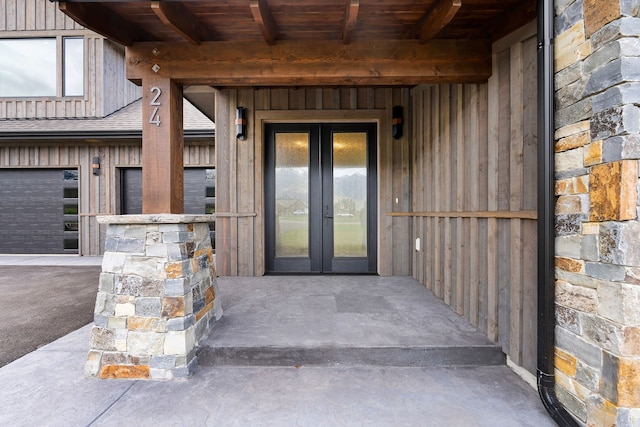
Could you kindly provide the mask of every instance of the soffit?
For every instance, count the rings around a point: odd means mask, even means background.
[[[536,14],[536,0],[269,0],[97,1],[59,0],[60,9],[81,24],[127,47],[127,78],[139,82],[154,71],[159,76],[172,78],[184,85],[210,85],[220,87],[247,86],[409,86],[425,83],[470,83],[486,81],[491,73],[491,43],[534,19]]]
[[[265,42],[264,27],[272,20],[277,40],[342,40],[346,27],[350,26],[349,41],[368,40],[396,40],[419,39],[421,32],[437,31],[431,38],[448,39],[489,38],[495,40],[535,18],[536,0],[262,0],[258,1],[246,0],[205,1],[193,0],[155,2],[151,1],[69,1],[59,1],[62,10],[78,21],[125,45],[146,41],[184,41],[185,37],[168,20],[178,24],[186,15],[190,20],[186,25],[204,41],[242,41]]]

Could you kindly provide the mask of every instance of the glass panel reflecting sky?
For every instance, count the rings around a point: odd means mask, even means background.
[[[0,40],[0,97],[56,96],[56,40],[52,38],[45,39],[8,39]]]
[[[84,61],[83,38],[64,38],[64,96],[82,96],[84,92],[84,71],[83,67]]]

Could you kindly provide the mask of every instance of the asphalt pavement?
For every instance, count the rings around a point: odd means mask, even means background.
[[[0,367],[93,321],[93,313],[100,271],[100,258],[68,257],[16,257],[0,256]]]

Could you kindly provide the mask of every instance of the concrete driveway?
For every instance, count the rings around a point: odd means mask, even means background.
[[[54,265],[58,264],[74,264],[65,262],[65,257],[52,258],[47,262],[39,262],[36,258],[0,257],[0,367],[5,365],[36,349],[57,339],[93,321],[93,313],[101,265]],[[50,264],[34,266],[29,263]]]

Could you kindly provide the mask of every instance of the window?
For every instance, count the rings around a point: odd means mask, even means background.
[[[78,215],[79,211],[78,194],[78,169],[68,169],[63,171],[63,247],[65,251],[77,252],[79,245],[79,220]]]
[[[63,39],[64,46],[63,47],[64,62],[63,79],[63,96],[82,96],[84,93],[84,71],[83,38],[72,38],[68,37]]]
[[[76,37],[59,37],[55,38],[0,39],[0,97],[45,97],[68,96],[82,96],[84,92],[84,52],[83,39]],[[58,64],[57,57],[62,57],[63,64]],[[63,55],[58,55],[59,49]]]
[[[56,96],[56,39],[20,39],[0,40],[0,96],[8,97],[27,96]]]
[[[215,169],[205,169],[205,214],[215,214],[215,178],[216,176]]]

